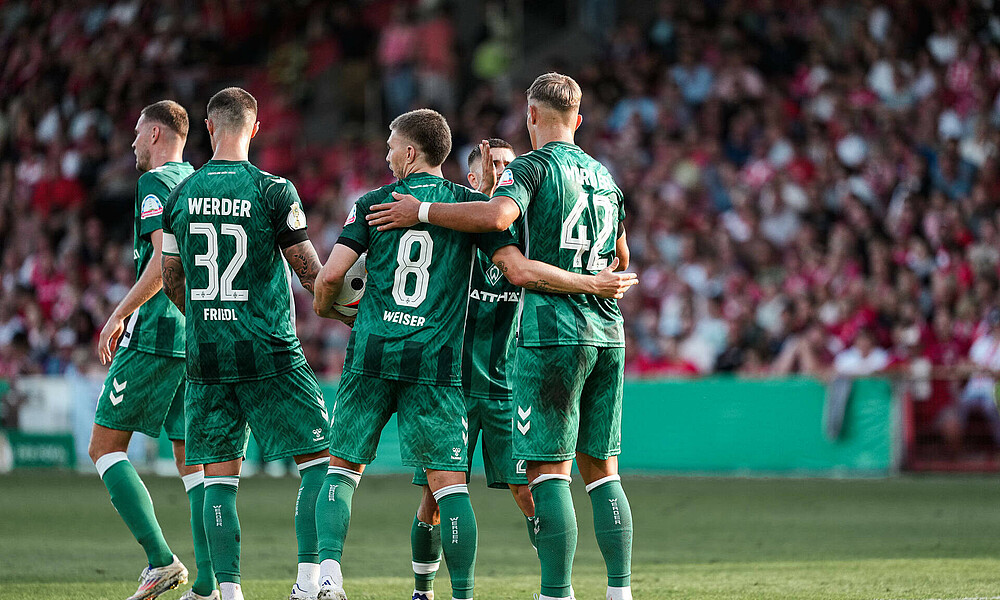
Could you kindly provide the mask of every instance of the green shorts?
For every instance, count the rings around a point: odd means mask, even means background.
[[[471,474],[472,460],[480,434],[482,433],[482,452],[488,488],[506,489],[511,485],[528,485],[524,460],[514,459],[512,455],[512,435],[513,403],[510,398],[503,399],[493,398],[471,398],[467,396],[468,444],[469,466],[467,470],[467,482]],[[414,470],[413,485],[427,485],[426,471],[419,467]]]
[[[320,388],[315,376],[308,364],[304,364],[289,372],[263,379],[230,383],[208,384],[188,383],[185,404],[187,430],[186,461],[188,465],[217,463],[244,457],[250,430],[261,449],[263,460],[268,461],[318,452],[326,449],[330,441],[328,416]]]
[[[511,376],[515,402],[513,456],[519,459],[542,461],[561,461],[573,459],[577,451],[602,460],[619,454],[623,388],[624,348],[606,348],[566,345],[542,347],[518,347],[515,356],[515,366]]]
[[[436,470],[459,471],[467,470],[468,460],[467,445],[468,425],[463,394],[460,387],[436,386],[368,376],[345,372],[340,381],[337,400],[331,411],[331,454],[348,461],[361,464],[370,464],[375,458],[380,435],[393,413],[397,414],[401,458],[404,465]]]
[[[94,422],[99,425],[116,430],[139,432],[154,438],[159,436],[162,428],[170,440],[185,440],[184,406],[185,380],[185,359],[157,355],[127,348],[118,349],[113,359],[99,397]]]

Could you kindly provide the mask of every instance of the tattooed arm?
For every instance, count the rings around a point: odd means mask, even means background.
[[[186,278],[182,263],[179,256],[171,254],[162,254],[161,271],[162,269],[162,284],[165,295],[175,304],[183,315],[185,312],[185,300]]]
[[[302,286],[314,295],[315,281],[321,267],[317,254],[310,240],[306,240],[283,249],[282,252],[292,271],[296,273]]]
[[[595,295],[605,298],[621,298],[630,287],[638,283],[637,276],[633,273],[614,273],[619,263],[617,258],[606,268],[596,275],[586,275],[569,272],[544,262],[527,259],[516,245],[508,245],[497,250],[492,256],[492,260],[508,280],[517,286],[542,292],[561,294],[583,293]]]

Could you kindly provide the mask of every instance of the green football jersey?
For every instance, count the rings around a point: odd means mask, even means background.
[[[210,161],[174,189],[163,210],[164,253],[179,255],[186,275],[187,375],[194,383],[214,383],[258,380],[290,371],[306,362],[295,329],[290,271],[280,249],[306,240],[306,223],[300,199],[290,181],[262,171],[246,161]]]
[[[465,394],[469,397],[485,399],[510,400],[512,392],[507,377],[508,366],[512,361],[516,338],[515,322],[521,289],[509,283],[485,253],[479,251],[473,267],[463,351],[462,382]]]
[[[365,218],[373,205],[392,201],[391,192],[410,194],[423,201],[449,203],[484,200],[483,194],[430,174],[417,173],[366,194],[357,201],[348,218],[338,242],[360,253],[366,251],[367,285],[350,338],[345,359],[345,370],[356,374],[440,386],[460,386],[463,333],[468,303],[468,293],[476,240],[474,235],[421,223],[413,227],[380,232],[368,226]]]
[[[134,257],[137,280],[146,268],[154,252],[150,236],[153,232],[162,228],[163,207],[171,191],[184,179],[194,172],[193,166],[185,162],[168,162],[141,175],[136,186],[134,220]],[[119,346],[163,356],[185,357],[184,338],[185,334],[184,317],[161,290],[130,315],[126,322],[125,330]]]
[[[541,148],[516,158],[501,175],[494,197],[504,196],[512,198],[520,207],[523,221],[523,243],[526,256],[576,273],[595,274],[608,266],[615,256],[619,227],[625,216],[623,195],[606,168],[575,145],[564,142],[550,142]],[[518,342],[520,346],[587,345],[602,347],[624,347],[623,320],[616,301],[583,294],[561,295],[525,290],[518,322]]]

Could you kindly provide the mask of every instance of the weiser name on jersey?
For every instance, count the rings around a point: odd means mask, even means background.
[[[426,317],[413,315],[399,311],[384,311],[383,318],[384,321],[390,323],[395,323],[413,327],[422,327],[426,321]]]

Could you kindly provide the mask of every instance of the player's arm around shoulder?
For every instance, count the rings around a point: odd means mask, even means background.
[[[570,272],[544,262],[527,259],[516,245],[506,245],[492,252],[492,261],[513,285],[540,292],[559,294],[588,294],[606,298],[622,298],[629,288],[639,283],[635,273],[615,273],[620,261],[615,258],[610,265],[596,275],[588,275]]]
[[[393,192],[392,197],[394,201],[371,206],[371,212],[366,217],[368,224],[380,231],[414,226],[421,222],[459,231],[473,233],[500,232],[506,230],[520,215],[520,207],[509,197],[490,197],[472,190],[466,190],[475,200],[452,203],[443,203],[421,202],[412,195]]]

